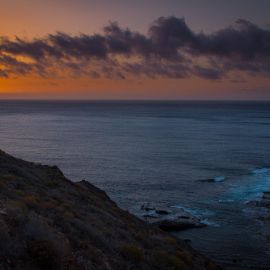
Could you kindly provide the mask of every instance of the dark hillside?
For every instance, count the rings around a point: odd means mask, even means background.
[[[168,234],[144,222],[127,212],[120,209],[104,192],[85,181],[75,183],[68,180],[58,168],[24,161],[13,157],[1,151],[0,152],[0,270],[47,269],[120,269],[173,269],[177,270],[188,269],[220,269],[211,262],[195,252],[183,242],[172,237]]]

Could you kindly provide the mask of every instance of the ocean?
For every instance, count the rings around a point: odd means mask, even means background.
[[[245,202],[259,198],[264,191],[270,191],[270,102],[190,101],[0,101],[0,148],[8,153],[27,160],[58,166],[68,178],[77,181],[84,179],[105,190],[119,206],[139,216],[143,215],[140,206],[146,203],[153,205],[184,208],[191,213],[200,217],[208,226],[204,228],[188,230],[176,233],[177,237],[191,240],[191,245],[205,255],[225,265],[230,269],[270,269],[270,222],[259,217],[269,215],[266,209],[248,207]]]

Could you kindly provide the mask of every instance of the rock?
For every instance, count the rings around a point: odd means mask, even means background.
[[[251,215],[258,220],[264,223],[265,222],[269,222],[270,220],[270,193],[265,191],[261,197],[261,199],[257,200],[250,201],[245,204],[250,207],[252,208],[250,209],[249,210],[249,215]]]
[[[147,219],[149,218],[150,219],[154,218],[155,219],[159,219],[160,217],[159,213],[158,215],[153,209],[153,211],[149,211],[145,214],[143,214],[143,217]]]
[[[207,226],[199,220],[201,219],[199,219],[194,217],[180,216],[175,217],[177,218],[165,219],[164,219],[154,223],[156,225],[160,228],[165,231],[176,231],[193,228],[199,228]]]
[[[257,201],[253,200],[254,201],[250,201],[246,202],[247,207],[248,206],[255,207],[259,207],[260,205],[259,206],[260,202],[261,201]]]
[[[172,213],[173,212],[169,210],[164,208],[159,208],[155,210],[156,213],[160,215],[168,215]]]
[[[191,243],[193,241],[190,239],[183,239],[185,243]]]
[[[206,182],[215,183],[224,181],[226,178],[223,176],[217,176],[213,178],[198,180],[201,182]]]
[[[161,208],[155,209],[156,208],[152,208],[148,207],[150,208],[145,208],[148,210],[142,209],[148,212],[142,216],[145,218],[154,218],[156,219],[162,217],[160,216],[165,216],[170,214],[173,212],[169,210],[164,208],[165,209]]]
[[[7,215],[6,210],[7,209],[0,209],[0,214],[3,215]]]
[[[147,204],[141,207],[141,209],[146,211],[148,212],[142,215],[146,222],[159,227],[161,229],[165,231],[177,231],[187,229],[196,228],[200,228],[206,226],[206,224],[202,223],[200,219],[201,218],[196,217],[192,215],[182,208],[173,208],[173,212],[171,209],[165,208],[157,208],[151,207]]]
[[[208,179],[203,179],[197,181],[204,182],[215,182],[213,178],[211,179],[212,178]]]
[[[270,208],[270,200],[262,200],[259,204],[260,207],[263,207]]]
[[[160,215],[168,215],[172,213],[172,211],[166,208],[157,208],[152,206],[148,203],[141,205],[141,210],[148,211],[146,212],[151,212],[150,215],[155,215],[153,214]],[[149,213],[145,214],[147,215],[142,215],[144,216],[149,215]]]
[[[264,201],[265,200],[269,200],[270,202],[270,192],[264,192],[262,197]]]
[[[150,206],[150,204],[146,203],[147,204],[144,204],[141,206],[141,210],[147,211],[151,211],[155,210],[155,208]]]
[[[256,207],[261,207],[270,208],[270,192],[264,192],[261,199],[260,200],[256,200],[247,202],[248,207],[249,206]]]

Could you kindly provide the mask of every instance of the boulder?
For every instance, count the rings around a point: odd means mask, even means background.
[[[255,200],[247,202],[248,207],[249,206],[256,207],[263,207],[270,208],[270,192],[264,192],[260,200]]]
[[[152,211],[156,209],[149,204],[150,203],[145,203],[147,204],[143,204],[141,207],[141,210],[148,211]]]
[[[195,218],[197,217],[179,216],[174,217],[176,218],[164,219],[163,219],[153,223],[154,224],[158,226],[161,229],[165,231],[176,231],[194,228],[199,228],[207,226],[199,220],[201,219]]]
[[[158,208],[154,211],[159,215],[168,215],[172,213],[173,212],[168,209],[164,208]]]
[[[152,207],[147,203],[140,208],[146,212],[142,216],[145,220],[147,222],[153,225],[157,226],[161,229],[165,231],[176,231],[194,228],[200,228],[206,226],[206,224],[202,223],[200,218],[194,216],[182,208],[172,208],[172,210],[165,207],[158,208]]]

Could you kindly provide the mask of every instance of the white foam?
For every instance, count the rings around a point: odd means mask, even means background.
[[[213,212],[205,209],[201,210],[203,209],[197,209],[191,208],[193,209],[184,206],[180,204],[175,205],[171,206],[173,208],[182,209],[186,212],[196,217],[200,217],[199,218],[203,216],[213,216],[214,214]]]
[[[202,219],[204,220],[201,220],[202,223],[208,226],[216,227],[220,227],[220,225],[214,222],[207,219]]]
[[[248,176],[247,175],[247,179],[244,179],[241,185],[236,186],[232,186],[228,191],[226,197],[218,201],[224,202],[226,199],[226,201],[231,200],[243,202],[261,198],[263,192],[266,192],[270,190],[270,168],[258,168],[253,170],[252,171],[252,175]]]
[[[230,203],[235,201],[232,199],[221,199],[217,201],[219,201],[219,203]]]
[[[252,172],[252,174],[258,175],[265,174],[269,172],[270,172],[270,168],[256,168],[258,169],[254,169]]]
[[[221,182],[225,180],[227,178],[224,176],[217,176],[213,178],[214,182]]]

